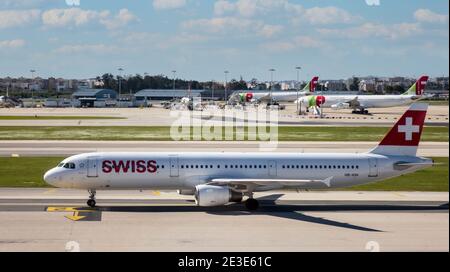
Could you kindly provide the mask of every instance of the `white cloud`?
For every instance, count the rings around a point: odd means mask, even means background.
[[[106,10],[100,11],[89,10],[85,10],[78,8],[69,8],[67,9],[53,9],[46,11],[42,14],[42,21],[45,26],[56,27],[81,26],[86,25],[90,23],[99,23],[103,25],[109,29],[113,29],[125,26],[131,22],[137,20],[137,17],[131,12],[127,9],[121,9],[117,15],[113,16],[110,11]]]
[[[266,24],[261,21],[244,18],[230,17],[217,17],[219,18],[205,19],[190,20],[182,23],[182,28],[189,30],[193,30],[196,32],[204,32],[214,34],[241,33],[251,33],[268,38],[280,32],[284,27],[277,25],[272,25]]]
[[[414,14],[415,19],[420,22],[429,23],[447,23],[449,20],[449,16],[447,15],[435,13],[428,9],[418,9]]]
[[[65,45],[55,50],[55,52],[63,54],[67,54],[86,53],[105,54],[110,53],[114,53],[118,51],[118,48],[114,46],[111,46],[103,44],[75,44],[73,45]]]
[[[8,9],[9,8],[31,8],[40,7],[44,4],[57,4],[57,2],[61,2],[61,0],[0,0],[0,8],[4,8]]]
[[[320,34],[331,37],[338,37],[352,39],[357,39],[374,37],[379,38],[395,39],[402,38],[419,34],[423,32],[423,30],[419,24],[415,23],[405,23],[399,24],[389,25],[370,23],[365,23],[361,25],[356,27],[340,29],[332,29],[322,28],[317,30]]]
[[[264,25],[259,29],[258,34],[259,34],[267,38],[269,38],[279,33],[283,30],[283,26],[279,25]]]
[[[239,0],[235,2],[224,0],[220,0],[215,3],[214,8],[214,13],[217,15],[223,15],[227,13],[232,13],[237,12],[241,16],[248,17],[252,17],[259,14],[264,14],[268,13],[272,11],[287,10],[289,4],[288,0]]]
[[[129,24],[129,23],[137,20],[137,17],[131,12],[127,9],[121,9],[117,15],[112,18],[101,19],[100,22],[104,25],[109,29],[114,29],[116,28],[125,26]]]
[[[214,14],[218,16],[222,16],[226,14],[234,13],[244,17],[253,17],[259,15],[265,15],[271,13],[281,13],[289,16],[292,22],[298,23],[301,21],[305,21],[311,24],[317,25],[322,24],[351,23],[361,18],[359,16],[355,16],[343,9],[331,6],[325,7],[315,7],[307,9],[298,4],[294,4],[286,0],[238,0],[234,2],[226,0],[218,0],[214,6]]]
[[[32,9],[34,10],[6,10],[0,11],[0,29],[8,28],[26,25],[35,21],[39,18],[41,11],[36,9]]]
[[[290,51],[295,49],[316,48],[323,48],[327,45],[325,43],[312,37],[308,36],[298,36],[286,41],[279,41],[266,43],[262,45],[262,48],[269,51],[275,52],[279,52]]]
[[[158,10],[173,9],[175,9],[183,7],[186,5],[186,0],[153,0],[153,7]]]
[[[53,9],[46,11],[42,14],[42,21],[45,26],[58,27],[62,27],[74,25],[75,26],[79,26],[87,24],[95,20],[102,18],[107,18],[110,12],[106,11],[99,12],[91,10],[85,10],[78,8],[70,8],[68,9]]]
[[[20,39],[15,39],[17,40],[0,40],[0,49],[6,49],[19,48],[24,46],[26,42],[24,40]]]
[[[357,20],[360,17],[354,16],[345,10],[335,7],[313,7],[315,8],[306,9],[300,16],[311,24],[318,25],[330,24],[345,23],[351,23]]]

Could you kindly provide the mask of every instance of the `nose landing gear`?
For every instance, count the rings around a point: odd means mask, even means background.
[[[89,194],[90,194],[89,199],[87,202],[87,205],[92,208],[94,208],[96,206],[96,202],[95,198],[96,192],[95,190],[88,190]]]

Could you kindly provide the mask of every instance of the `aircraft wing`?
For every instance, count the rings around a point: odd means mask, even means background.
[[[279,185],[295,186],[296,185],[301,186],[299,185],[304,185],[315,182],[319,182],[323,183],[329,187],[331,186],[331,181],[334,177],[330,177],[322,180],[294,179],[238,179],[234,178],[226,179],[228,178],[212,179],[207,185],[213,185],[222,186],[227,185],[231,186],[233,185],[256,186]]]

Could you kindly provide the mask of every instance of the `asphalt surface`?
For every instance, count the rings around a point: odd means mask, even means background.
[[[0,251],[66,251],[70,250],[91,251],[367,251],[375,249],[382,251],[449,251],[448,193],[392,192],[379,193],[371,192],[282,192],[260,193],[255,196],[261,201],[261,208],[255,212],[248,212],[241,203],[218,207],[197,207],[190,196],[180,196],[171,192],[156,192],[152,191],[134,192],[121,191],[99,192],[97,200],[99,207],[93,209],[85,207],[87,192],[55,189],[0,189]]]

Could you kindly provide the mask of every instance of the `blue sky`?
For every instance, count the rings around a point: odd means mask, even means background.
[[[107,0],[0,0],[0,77],[11,76],[30,76],[29,69],[36,69],[41,77],[88,78],[108,72],[116,74],[119,67],[124,68],[126,74],[169,74],[176,69],[179,77],[186,79],[209,80],[224,80],[224,70],[230,70],[230,78],[237,78],[266,80],[270,78],[269,68],[277,69],[274,76],[276,80],[296,79],[295,66],[303,66],[302,80],[318,74],[323,79],[347,78],[353,75],[400,76],[418,77],[421,73],[436,76],[449,75],[449,2],[445,0],[379,0],[379,5],[367,5],[367,1],[377,2],[377,0],[203,0],[137,0],[129,1]]]

